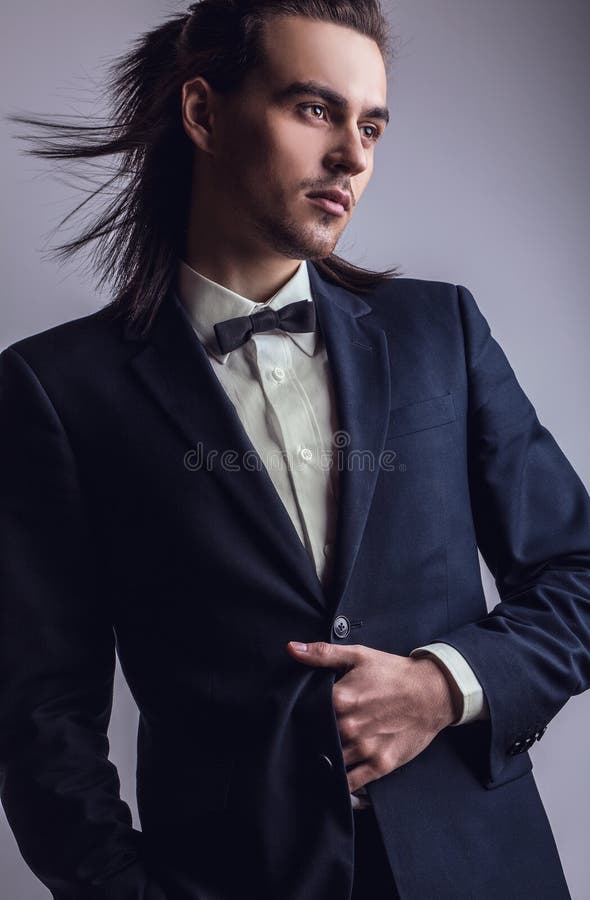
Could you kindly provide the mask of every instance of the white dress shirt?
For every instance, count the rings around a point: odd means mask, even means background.
[[[332,446],[332,436],[338,429],[334,388],[322,332],[297,333],[278,330],[255,334],[241,346],[226,354],[220,353],[213,327],[215,323],[238,316],[249,315],[268,306],[278,309],[289,303],[305,299],[313,302],[307,266],[305,260],[285,285],[264,303],[252,301],[205,277],[179,260],[175,289],[183,310],[208,354],[212,368],[232,402],[247,434],[265,466],[323,585],[331,578],[338,500],[337,467],[326,465]],[[454,679],[463,696],[463,711],[455,726],[489,716],[481,685],[464,657],[452,646],[440,641],[412,649],[410,656],[431,656]],[[350,796],[353,808],[365,808],[371,805],[364,786]]]

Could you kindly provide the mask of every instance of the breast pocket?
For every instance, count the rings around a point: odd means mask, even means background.
[[[386,441],[404,435],[436,427],[456,420],[456,414],[452,392],[432,397],[409,404],[391,409],[386,436]]]

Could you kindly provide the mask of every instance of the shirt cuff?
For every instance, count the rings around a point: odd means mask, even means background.
[[[454,727],[476,720],[489,718],[489,711],[483,690],[480,683],[472,669],[460,652],[450,645],[443,642],[436,642],[413,649],[409,655],[417,658],[421,656],[433,656],[437,657],[454,680],[463,696],[463,711],[461,717],[455,722],[451,723]]]

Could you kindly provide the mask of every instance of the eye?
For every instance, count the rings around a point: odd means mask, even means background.
[[[381,137],[381,132],[379,128],[373,125],[360,126],[364,129],[369,129],[371,133],[366,137],[373,142],[375,142]],[[322,104],[316,103],[309,103],[307,104],[302,104],[301,109],[305,110],[309,109],[318,110],[325,112],[327,111],[327,107]],[[325,120],[318,117],[318,116],[311,116],[321,121]]]
[[[304,104],[300,107],[303,109],[315,109],[326,110],[326,107],[324,105],[316,103],[307,103],[309,104]],[[316,118],[318,117],[313,116]]]
[[[369,138],[374,141],[376,141],[380,138],[381,134],[380,130],[376,126],[370,125],[366,125],[361,128],[367,128],[372,131],[372,135],[369,135]]]

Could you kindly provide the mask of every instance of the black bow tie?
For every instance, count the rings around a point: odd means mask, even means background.
[[[278,329],[291,332],[314,332],[316,327],[315,308],[314,303],[308,300],[301,300],[286,305],[275,311],[271,306],[247,316],[241,316],[225,320],[213,325],[221,353],[225,354],[245,343],[253,334]]]

